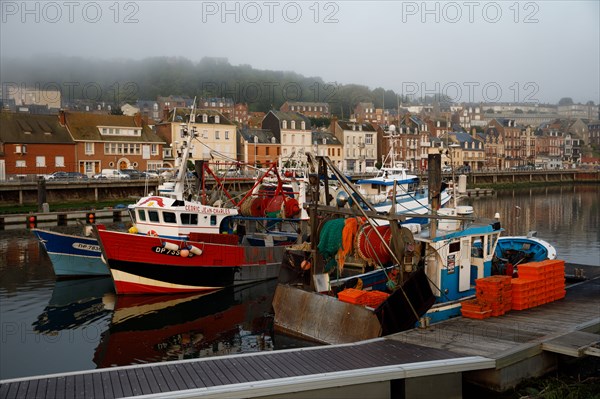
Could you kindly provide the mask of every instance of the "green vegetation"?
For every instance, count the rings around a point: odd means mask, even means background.
[[[396,108],[402,105],[410,104],[412,100],[428,103],[450,103],[450,97],[439,94],[419,99],[411,99],[380,87],[372,90],[367,86],[356,84],[340,84],[336,82],[325,82],[321,77],[306,77],[295,72],[260,70],[247,65],[232,66],[226,59],[205,57],[198,62],[179,57],[156,57],[139,60],[107,60],[99,59],[89,60],[81,58],[46,55],[39,59],[2,59],[2,71],[6,71],[5,81],[20,82],[33,85],[40,82],[56,82],[70,98],[65,100],[78,99],[104,101],[110,104],[118,104],[139,100],[153,100],[160,96],[176,95],[191,97],[228,97],[237,102],[247,103],[251,111],[266,112],[271,109],[278,109],[286,101],[329,102],[331,113],[343,118],[349,118],[358,102],[372,102],[376,108]],[[89,98],[89,93],[84,92],[88,81],[98,88],[95,98]]]

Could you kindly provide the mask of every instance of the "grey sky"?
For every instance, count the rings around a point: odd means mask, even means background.
[[[26,57],[33,54],[49,53],[100,58],[142,58],[152,56],[183,56],[195,61],[205,56],[226,57],[233,64],[249,64],[258,69],[291,70],[307,76],[319,76],[330,82],[365,84],[372,88],[379,86],[407,94],[423,95],[444,92],[458,101],[535,101],[556,103],[561,97],[571,97],[577,102],[600,101],[600,1],[460,1],[454,2],[370,1],[258,1],[254,2],[144,1],[86,1],[26,2],[1,0],[2,20],[0,40],[1,57]]]

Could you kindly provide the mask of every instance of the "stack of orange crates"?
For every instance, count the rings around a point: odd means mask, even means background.
[[[537,306],[563,298],[566,293],[565,289],[564,264],[564,260],[546,260],[539,262],[533,262],[521,265],[518,268],[519,278],[512,279],[513,293],[513,300],[512,309],[518,310],[522,310]]]
[[[461,307],[461,312],[463,317],[477,319],[484,319],[490,317],[492,313],[492,309],[488,303],[482,302],[477,299],[473,299],[462,302]]]
[[[353,304],[362,304],[362,297],[364,296],[365,292],[365,291],[360,290],[352,288],[348,288],[338,293],[338,299],[341,301]]]
[[[479,279],[476,280],[476,300],[464,301],[461,305],[461,310],[463,317],[482,319],[493,316],[499,316],[504,314],[512,308],[512,292],[511,277],[498,275]]]
[[[488,303],[492,311],[491,316],[499,316],[504,314],[512,308],[512,293],[511,276],[497,275],[476,280],[476,296],[478,300]]]
[[[338,299],[341,301],[353,304],[372,307],[373,308],[377,307],[388,298],[390,294],[380,291],[375,290],[371,291],[366,291],[350,288],[342,291],[338,293]]]
[[[360,299],[363,305],[368,306],[372,308],[376,308],[388,298],[390,294],[376,290],[371,291],[366,291],[364,295],[360,297]]]

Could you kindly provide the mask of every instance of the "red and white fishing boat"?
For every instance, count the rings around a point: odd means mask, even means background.
[[[180,149],[179,167],[174,181],[159,187],[159,194],[146,196],[130,207],[130,213],[135,224],[128,233],[107,230],[101,225],[97,226],[97,233],[104,260],[108,265],[115,284],[116,294],[129,294],[199,292],[210,292],[229,286],[251,283],[277,277],[284,252],[283,244],[288,244],[291,237],[297,236],[298,223],[301,212],[300,202],[304,189],[300,186],[293,192],[286,191],[275,165],[271,166],[239,202],[226,190],[223,180],[209,168],[207,162],[200,165],[199,189],[195,194],[186,187],[187,164],[192,141],[199,135],[189,124],[182,131],[183,142]],[[205,191],[206,176],[211,176],[214,180],[213,192],[209,194]],[[274,176],[278,182],[272,190],[266,190],[265,180]],[[214,194],[217,189],[224,196],[217,198]]]

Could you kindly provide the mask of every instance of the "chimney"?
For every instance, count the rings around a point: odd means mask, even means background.
[[[141,127],[142,125],[142,117],[140,112],[134,114],[134,122],[137,127]]]
[[[59,122],[61,126],[65,126],[66,124],[66,117],[64,109],[60,109],[59,114]]]
[[[169,115],[169,107],[165,106],[164,105],[163,112],[163,121],[168,121]]]
[[[330,124],[329,131],[335,134],[337,122],[338,120],[337,116],[332,116]]]
[[[476,129],[474,126],[472,129],[472,136],[475,140],[477,135]]]

